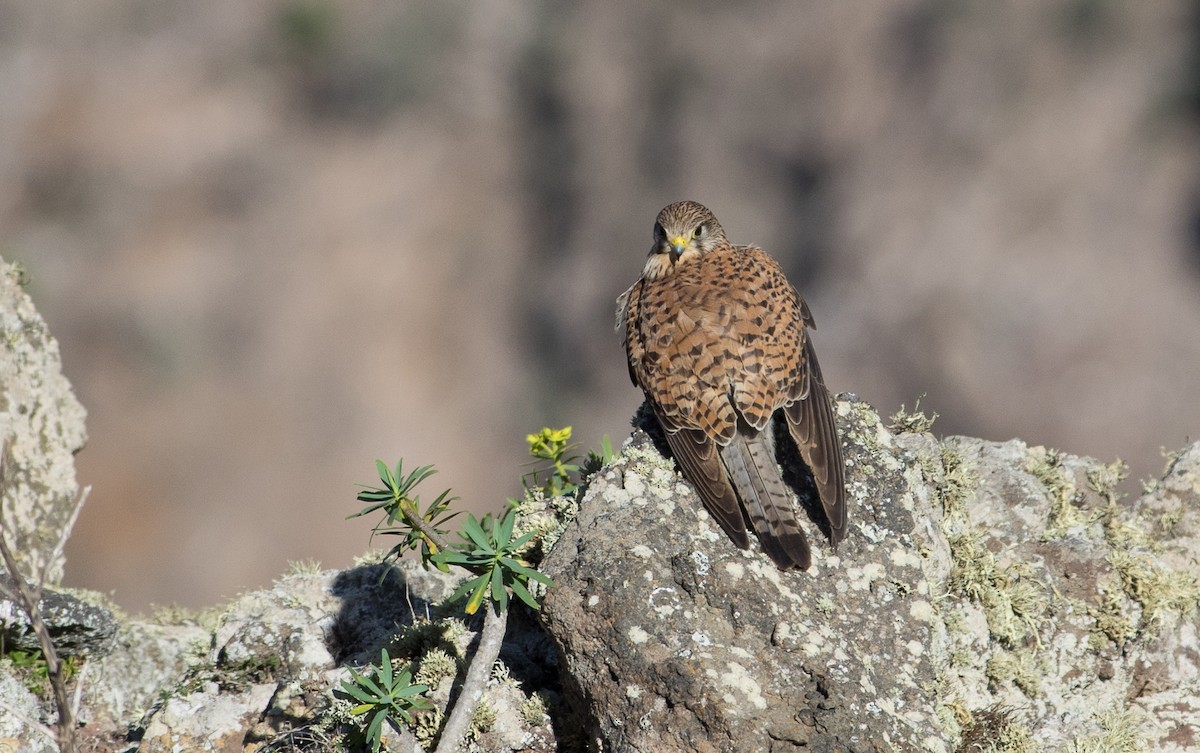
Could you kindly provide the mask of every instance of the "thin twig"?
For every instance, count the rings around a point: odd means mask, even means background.
[[[46,624],[41,614],[41,600],[47,568],[43,568],[43,577],[34,588],[21,574],[7,541],[3,516],[3,492],[7,486],[7,473],[9,440],[5,438],[0,448],[0,555],[13,583],[12,589],[16,600],[25,612],[36,635],[45,661],[58,712],[57,732],[56,736],[61,753],[72,753],[76,750],[75,727],[75,717],[67,694],[62,663],[59,658]],[[71,517],[72,523],[77,514],[85,495],[81,494],[76,501],[76,509]]]
[[[32,729],[43,734],[52,740],[58,740],[55,731],[48,726],[30,717],[22,711],[0,697],[0,708],[5,709],[16,717],[20,718]]]
[[[91,485],[83,488],[77,496],[71,511],[60,533],[59,538],[50,556],[43,564],[42,572],[39,579],[39,583],[43,584],[47,582],[50,568],[54,562],[58,561],[62,557],[66,543],[72,532],[84,504],[91,491]]]
[[[439,550],[448,551],[450,547],[448,543],[433,526],[414,510],[410,510],[407,505],[401,504],[399,508],[405,519],[409,524],[421,532],[422,535],[436,546]]]
[[[497,612],[495,604],[488,599],[478,646],[469,666],[459,695],[442,730],[440,741],[434,753],[457,753],[489,679],[492,667],[498,656],[506,630],[508,610]]]

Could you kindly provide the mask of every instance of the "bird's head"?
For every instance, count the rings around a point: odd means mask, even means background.
[[[677,265],[691,262],[719,246],[727,242],[723,229],[710,210],[695,201],[684,201],[671,204],[660,211],[654,226],[654,239],[645,268],[646,277],[654,278],[670,273]]]

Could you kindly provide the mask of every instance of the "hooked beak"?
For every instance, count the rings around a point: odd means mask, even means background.
[[[682,236],[676,236],[670,240],[670,245],[675,259],[678,259],[688,244],[688,240]]]

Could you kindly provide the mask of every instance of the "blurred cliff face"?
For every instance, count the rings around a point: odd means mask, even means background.
[[[943,414],[935,431],[1034,442],[1131,463],[1135,478],[1160,470],[1159,447],[1176,447],[1200,428],[1200,295],[1194,229],[1198,209],[1196,7],[1192,4],[1087,1],[688,4],[465,2],[92,3],[68,10],[29,0],[0,8],[0,253],[29,267],[34,298],[61,343],[66,370],[89,412],[90,445],[78,458],[81,482],[95,486],[68,551],[68,583],[106,590],[129,607],[171,602],[200,606],[272,579],[290,558],[341,566],[366,547],[367,523],[343,520],[377,458],[438,465],[428,493],[450,486],[474,509],[493,509],[518,489],[526,431],[571,423],[584,446],[609,433],[619,445],[638,400],[612,328],[613,299],[638,275],[659,207],[689,197],[712,206],[734,241],[759,244],[779,258],[816,313],[818,347],[830,389],[855,392],[887,414],[925,392],[924,406]]]

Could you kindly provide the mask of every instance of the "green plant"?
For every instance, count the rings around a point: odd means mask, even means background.
[[[449,489],[443,491],[422,511],[420,498],[412,492],[419,484],[436,472],[431,465],[421,466],[407,475],[403,474],[403,460],[398,462],[394,472],[383,461],[377,460],[376,466],[383,487],[368,488],[357,496],[357,500],[370,503],[365,507],[347,518],[361,517],[379,511],[385,512],[385,519],[372,528],[372,534],[400,536],[403,540],[390,549],[384,559],[397,558],[406,551],[418,550],[425,566],[432,563],[445,573],[447,566],[434,561],[434,556],[443,548],[439,541],[448,533],[441,526],[460,513],[449,511],[449,504],[459,498],[449,496]]]
[[[523,560],[518,559],[516,553],[535,535],[532,531],[513,539],[512,533],[516,518],[515,509],[510,506],[503,516],[497,519],[488,513],[480,522],[472,515],[468,514],[460,536],[462,542],[438,553],[433,557],[435,564],[460,566],[476,575],[460,585],[449,599],[453,601],[469,593],[464,610],[469,614],[476,613],[486,597],[490,597],[501,612],[507,609],[510,591],[533,609],[538,609],[538,605],[529,591],[527,584],[530,578],[548,586],[553,584],[547,576],[533,569]]]
[[[350,669],[351,679],[341,682],[340,692],[358,702],[349,712],[352,716],[369,718],[363,733],[373,752],[377,753],[382,745],[383,725],[386,722],[399,731],[397,719],[402,719],[407,725],[413,725],[412,711],[431,710],[434,706],[421,695],[429,689],[426,685],[412,683],[411,673],[407,668],[395,674],[387,649],[382,649],[379,666],[372,665],[365,674]]]
[[[572,427],[568,426],[557,429],[544,427],[536,434],[528,434],[526,438],[535,468],[523,476],[523,483],[526,490],[541,490],[547,498],[573,494],[582,488],[587,477],[614,458],[610,437],[603,437],[600,451],[591,450],[582,459],[584,465],[579,465],[580,456],[569,454],[578,446],[568,443],[572,435]]]
[[[49,666],[43,653],[38,650],[29,650],[14,649],[3,653],[12,663],[13,669],[24,677],[26,688],[36,696],[45,697],[51,693],[51,686]],[[79,672],[80,660],[72,655],[61,658],[61,670],[63,681],[68,682]]]

